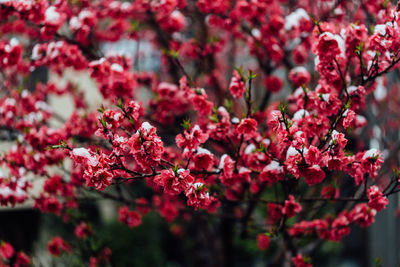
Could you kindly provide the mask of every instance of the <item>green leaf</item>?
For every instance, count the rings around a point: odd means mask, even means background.
[[[175,50],[170,50],[168,53],[168,55],[175,59],[177,59],[179,55],[179,52]]]
[[[281,112],[281,113],[285,114],[289,114],[288,107],[287,103],[282,102],[282,103],[279,104],[279,109]]]
[[[212,122],[217,123],[219,122],[217,114],[214,114],[209,117],[209,118]]]
[[[374,266],[377,267],[382,267],[382,261],[380,257],[376,257],[374,260]]]
[[[243,81],[245,81],[245,78],[243,74],[243,67],[241,66],[239,67],[234,67],[234,68],[238,73]]]
[[[59,141],[61,142],[57,145],[51,145],[47,147],[46,146],[46,150],[59,149],[70,149],[68,145],[65,141]]]
[[[121,109],[123,110],[124,108],[124,104],[122,99],[120,98],[119,98],[116,106]]]
[[[183,120],[183,122],[181,124],[182,127],[187,130],[190,130],[191,126],[191,124],[190,119],[185,119],[187,120]]]
[[[356,51],[359,52],[361,52],[363,49],[365,43],[364,42],[360,42],[360,44],[356,47]]]
[[[105,119],[99,119],[99,121],[102,125],[104,129],[107,129],[107,126],[105,121],[103,120]]]
[[[224,105],[226,108],[228,112],[232,112],[233,110],[234,103],[233,101],[229,99],[225,99],[224,101]]]
[[[132,20],[131,23],[131,29],[129,30],[133,31],[137,31],[140,27],[140,24],[138,20]]]
[[[257,73],[256,75],[251,69],[250,71],[249,69],[247,78],[250,80],[252,80],[257,77]]]
[[[384,2],[382,4],[383,8],[385,8],[386,9],[388,5],[389,1],[390,0],[384,0]]]
[[[203,95],[203,90],[200,88],[196,88],[195,91],[196,94],[199,95]]]

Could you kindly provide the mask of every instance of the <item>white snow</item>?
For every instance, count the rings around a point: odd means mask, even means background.
[[[360,115],[356,115],[356,122],[360,123],[358,124],[362,124],[366,123],[366,118],[364,116]]]
[[[268,138],[262,140],[263,147],[264,146],[265,147],[269,146],[271,142],[270,139],[266,139]]]
[[[303,66],[297,66],[293,68],[292,71],[297,72],[295,73],[307,72],[307,69]]]
[[[25,198],[27,195],[26,191],[24,191],[19,187],[17,187],[15,192],[14,195],[18,198]]]
[[[74,148],[72,151],[72,153],[73,155],[83,157],[88,159],[92,157],[91,156],[89,152],[86,148],[80,147],[82,148]]]
[[[143,122],[141,126],[141,130],[142,129],[147,133],[154,127],[148,122]]]
[[[196,124],[196,126],[195,124],[192,130],[192,132],[201,131],[200,127],[198,127],[200,126]]]
[[[98,60],[93,61],[89,64],[94,65],[99,65],[106,61],[107,60],[103,57]]]
[[[79,14],[79,16],[78,14],[80,20],[84,20],[84,19],[89,17],[92,16],[93,13],[91,11],[87,10],[82,10]]]
[[[113,63],[111,66],[111,70],[118,72],[123,72],[123,67],[120,65],[116,63]]]
[[[5,105],[10,106],[15,106],[16,102],[16,100],[12,98],[7,98],[4,102]]]
[[[244,152],[247,156],[248,155],[252,153],[252,152],[256,150],[256,146],[253,144],[251,144],[247,146]]]
[[[197,156],[199,154],[207,154],[212,155],[212,154],[209,150],[199,147],[197,149],[197,154],[196,152]]]
[[[235,117],[234,118],[233,117],[231,121],[234,125],[235,124],[241,123],[240,122],[239,118]]]
[[[34,60],[40,59],[39,58],[39,44],[37,44],[33,47],[32,52],[31,59]]]
[[[377,149],[375,148],[373,148],[365,152],[362,159],[366,159],[375,157],[379,155],[379,153]]]
[[[50,6],[50,7],[46,9],[45,14],[45,21],[48,22],[57,22],[60,18],[60,14],[57,12],[55,7],[54,6]]]
[[[181,168],[177,170],[177,174],[178,173],[180,174],[185,171],[185,169]]]
[[[374,92],[374,96],[377,101],[381,101],[385,99],[387,95],[387,91],[384,85],[383,86],[383,81],[382,77],[378,77],[376,80],[377,82],[377,86]]]
[[[332,145],[335,139],[336,140],[337,140],[339,132],[335,130],[333,130],[331,134],[331,138],[330,145]]]
[[[293,116],[293,120],[299,120],[303,118],[304,117],[309,115],[308,111],[304,110],[305,109],[301,109],[299,110],[296,112],[295,112]]]
[[[53,111],[52,110],[51,108],[46,102],[42,101],[38,101],[36,102],[35,103],[35,108],[39,110],[43,110],[49,112]]]
[[[18,38],[17,40],[14,36],[13,39],[12,37],[9,43],[11,46],[15,46],[19,45],[19,43]]]
[[[293,96],[297,98],[302,95],[304,95],[304,91],[302,87],[299,87],[294,91]]]
[[[21,94],[22,99],[23,98],[27,98],[29,96],[29,92],[25,89],[24,89]]]
[[[314,58],[314,66],[318,66],[320,62],[319,57],[317,54]]]
[[[386,25],[384,24],[377,24],[376,26],[375,24],[374,30],[374,34],[377,33],[379,33],[381,35],[385,35],[386,31]]]
[[[284,27],[286,31],[288,31],[292,29],[294,27],[298,26],[301,19],[304,19],[309,20],[310,18],[306,11],[302,8],[299,8],[287,16],[285,18],[285,22]]]
[[[345,55],[345,41],[341,36],[337,34],[333,34],[329,32],[325,32],[318,37],[321,38],[324,36],[327,36],[335,40],[337,40],[336,41],[341,52],[341,56],[344,57]]]
[[[249,169],[245,167],[240,167],[238,171],[240,173],[238,174],[248,173],[249,171]]]
[[[75,16],[71,18],[69,22],[70,27],[74,30],[76,30],[80,28],[81,28],[82,24],[79,19]]]
[[[117,143],[122,143],[126,141],[127,139],[126,138],[122,136],[119,136],[114,139]]]
[[[5,198],[11,195],[13,194],[11,193],[13,193],[9,187],[4,187],[0,188],[0,196],[4,197]]]
[[[251,31],[252,36],[258,39],[261,38],[261,33],[259,29],[253,28]]]
[[[350,86],[347,88],[347,92],[350,94],[352,94],[352,93],[357,91],[357,87],[355,86]]]
[[[290,146],[287,151],[286,155],[286,159],[290,157],[291,156],[297,155],[299,153],[294,147]]]
[[[116,112],[114,115],[113,119],[116,121],[118,121],[122,116],[123,118],[123,114],[119,112]]]
[[[328,102],[330,98],[330,94],[328,93],[326,94],[322,94],[322,96],[321,96],[324,101],[327,102]]]
[[[266,171],[274,171],[276,170],[280,172],[283,172],[283,166],[280,166],[279,162],[275,161],[271,161],[265,168]]]
[[[225,159],[229,156],[227,154],[223,154],[221,157],[219,165],[219,167],[217,168],[222,169],[223,169]]]
[[[228,113],[225,107],[221,106],[219,107],[218,108],[218,112],[223,113]]]
[[[120,8],[122,9],[120,10],[129,10],[131,8],[132,4],[129,2],[124,2],[122,3]]]

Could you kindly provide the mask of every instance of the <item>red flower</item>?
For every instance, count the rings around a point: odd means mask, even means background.
[[[62,184],[62,179],[60,175],[55,175],[53,176],[47,180],[45,182],[43,187],[44,191],[50,194],[57,194],[58,192],[62,192],[63,187]]]
[[[159,185],[163,187],[165,192],[171,194],[178,194],[183,191],[187,189],[193,183],[194,179],[189,173],[189,170],[180,169],[176,171],[172,170],[173,169],[169,169],[167,170],[162,170],[160,175],[159,175],[154,178],[154,182]]]
[[[14,248],[7,242],[2,242],[0,246],[0,255],[5,259],[10,259],[14,254]]]
[[[282,209],[282,214],[284,214],[289,218],[294,216],[302,210],[302,208],[300,204],[296,202],[293,195],[289,195],[289,199],[284,201],[284,206]]]
[[[299,253],[300,254],[298,254],[294,257],[292,257],[292,260],[295,267],[312,267],[312,264],[308,263],[306,259]]]
[[[196,182],[191,185],[185,192],[186,197],[188,198],[187,203],[189,206],[193,206],[197,211],[198,208],[202,208],[204,209],[208,208],[211,204],[213,200],[213,199],[206,190],[206,188],[204,184],[200,182]]]
[[[276,223],[281,219],[282,215],[282,211],[283,207],[281,205],[273,203],[268,203],[267,215],[267,219],[268,223],[272,223],[270,224]]]
[[[259,249],[264,251],[268,249],[270,241],[270,238],[265,234],[258,234],[257,237],[257,245]]]
[[[243,134],[243,137],[245,141],[249,140],[257,136],[257,125],[258,125],[257,121],[251,118],[244,118],[240,123],[237,129],[238,133]]]
[[[192,104],[194,109],[197,111],[200,116],[205,116],[211,114],[212,109],[213,105],[213,102],[207,101],[207,99],[206,95],[201,94],[203,95],[195,94],[191,99]]]
[[[136,227],[140,225],[142,223],[140,215],[135,211],[130,211],[127,206],[124,206],[120,208],[118,212],[118,220],[123,223],[127,224],[130,228]]]
[[[40,198],[36,199],[35,200],[34,206],[44,212],[55,213],[53,214],[59,215],[62,209],[62,205],[57,198],[53,197],[46,197],[43,195],[41,195]]]
[[[54,256],[59,256],[64,252],[70,252],[71,249],[69,245],[60,237],[56,236],[57,237],[53,237],[49,242],[47,246],[47,248],[50,254]]]
[[[260,181],[264,182],[268,182],[268,184],[272,184],[277,182],[278,181],[283,180],[284,177],[283,166],[280,165],[279,162],[275,161],[271,161],[268,165],[264,167],[259,176]]]
[[[372,186],[367,190],[367,195],[369,200],[367,205],[373,209],[376,209],[378,212],[382,210],[383,209],[385,209],[389,202],[387,198],[383,194],[376,185]]]
[[[282,89],[283,85],[283,83],[281,79],[279,77],[271,75],[272,76],[267,76],[264,83],[265,87],[272,92],[278,92]]]
[[[80,224],[79,224],[75,227],[75,231],[74,232],[76,236],[80,239],[85,238],[93,233],[93,231],[91,227],[89,226],[84,222],[80,222]]]
[[[102,119],[105,123],[107,129],[117,129],[123,123],[124,119],[124,115],[121,111],[117,110],[108,109],[104,111],[102,115]]]
[[[237,72],[239,71],[234,70],[233,72],[233,76],[230,84],[229,89],[232,95],[237,99],[243,96],[243,95],[245,91],[245,86],[239,73]]]
[[[305,177],[305,181],[308,185],[312,185],[317,184],[322,182],[326,175],[324,171],[321,169],[319,165],[312,165],[311,167],[307,167],[306,169],[301,171],[302,175]]]
[[[156,128],[147,122],[143,122],[141,126],[137,132],[129,138],[128,144],[130,148],[130,153],[134,156],[137,161],[143,168],[147,168],[150,166],[156,166],[161,160],[162,153],[164,152],[164,146],[162,141],[160,137],[156,133]]]
[[[193,161],[196,169],[203,170],[208,170],[213,166],[214,162],[214,157],[211,153],[211,152],[206,149],[205,149],[198,147],[197,152],[193,157]]]
[[[16,265],[23,266],[29,266],[31,262],[30,258],[23,252],[21,251],[17,253],[16,260]]]
[[[289,72],[289,80],[293,83],[295,87],[299,87],[302,85],[306,85],[310,81],[311,77],[309,72],[303,67],[296,67]]]
[[[368,227],[371,223],[375,222],[374,217],[376,215],[377,211],[374,209],[369,208],[366,203],[361,203],[357,205],[350,211],[349,216],[350,221],[354,222],[358,224],[362,227]]]
[[[189,133],[186,129],[183,135],[179,133],[176,137],[176,143],[178,147],[182,148],[186,148],[190,151],[197,149],[199,145],[206,142],[209,136],[208,134],[203,132],[198,125],[194,125]]]

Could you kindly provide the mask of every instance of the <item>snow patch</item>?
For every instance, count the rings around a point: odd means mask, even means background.
[[[205,154],[212,155],[212,154],[209,150],[199,147],[197,149],[197,154],[196,152],[197,156],[199,154]]]
[[[265,168],[266,171],[276,171],[274,170],[281,172],[283,172],[283,166],[281,166],[279,162],[275,161],[271,161],[270,164],[268,164]]]
[[[384,85],[383,86],[383,81],[382,77],[378,77],[376,80],[377,82],[377,86],[374,92],[374,96],[377,101],[381,101],[385,99],[387,95],[387,91]]]
[[[379,153],[377,149],[375,148],[373,148],[365,152],[362,159],[366,159],[373,158],[379,156]]]
[[[284,27],[286,31],[289,31],[294,27],[298,26],[301,19],[309,20],[310,18],[306,11],[302,8],[299,8],[287,16],[285,18],[285,22]]]
[[[142,129],[147,133],[154,127],[148,122],[143,122],[141,126],[141,130]]]
[[[305,109],[301,109],[296,112],[295,113],[293,116],[293,120],[299,120],[309,115],[308,111],[304,110]]]
[[[60,18],[60,14],[57,12],[55,7],[54,6],[50,6],[50,7],[46,9],[45,14],[45,21],[48,22],[57,22]]]
[[[123,67],[120,65],[116,63],[113,63],[111,66],[111,70],[118,72],[123,72]]]
[[[247,146],[244,152],[247,156],[248,155],[255,151],[256,150],[256,146],[253,144],[251,144]]]

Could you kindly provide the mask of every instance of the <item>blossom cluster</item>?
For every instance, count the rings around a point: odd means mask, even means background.
[[[233,229],[240,226],[242,239],[253,238],[258,247],[268,255],[286,250],[294,266],[313,266],[302,245],[320,240],[338,242],[350,233],[352,224],[367,227],[373,224],[375,215],[387,207],[390,195],[399,192],[400,173],[396,168],[392,176],[388,171],[397,167],[399,114],[397,97],[399,90],[390,73],[398,68],[400,59],[400,11],[388,1],[350,1],[220,0],[116,1],[104,0],[92,1],[0,0],[0,139],[13,144],[0,157],[0,164],[6,171],[0,174],[0,206],[13,206],[33,200],[35,209],[59,216],[74,227],[75,238],[81,242],[100,238],[89,220],[77,215],[84,213],[83,202],[100,198],[111,199],[120,205],[116,216],[120,222],[130,228],[140,227],[143,217],[153,210],[173,226],[170,231],[177,233],[184,231],[179,226],[200,214],[207,218],[217,238],[222,238],[217,229]],[[39,68],[46,68],[54,77],[63,76],[67,70],[87,74],[102,97],[102,105],[95,111],[87,102],[87,92],[80,83],[62,85],[53,81],[29,83]],[[138,46],[145,40],[158,54],[159,70],[141,70],[143,57]],[[0,246],[1,260],[13,262],[14,266],[26,266],[30,261],[24,253],[16,254],[7,242]],[[48,251],[55,257],[81,249],[59,237],[49,240]],[[95,248],[84,262],[94,266],[110,261],[111,251],[105,244]],[[136,42],[138,52],[134,55],[102,49],[103,45],[125,40]],[[49,101],[58,97],[72,98],[72,114],[59,114]],[[32,189],[39,178],[44,180],[36,196]],[[128,191],[133,187],[147,189],[127,195],[120,188]]]

